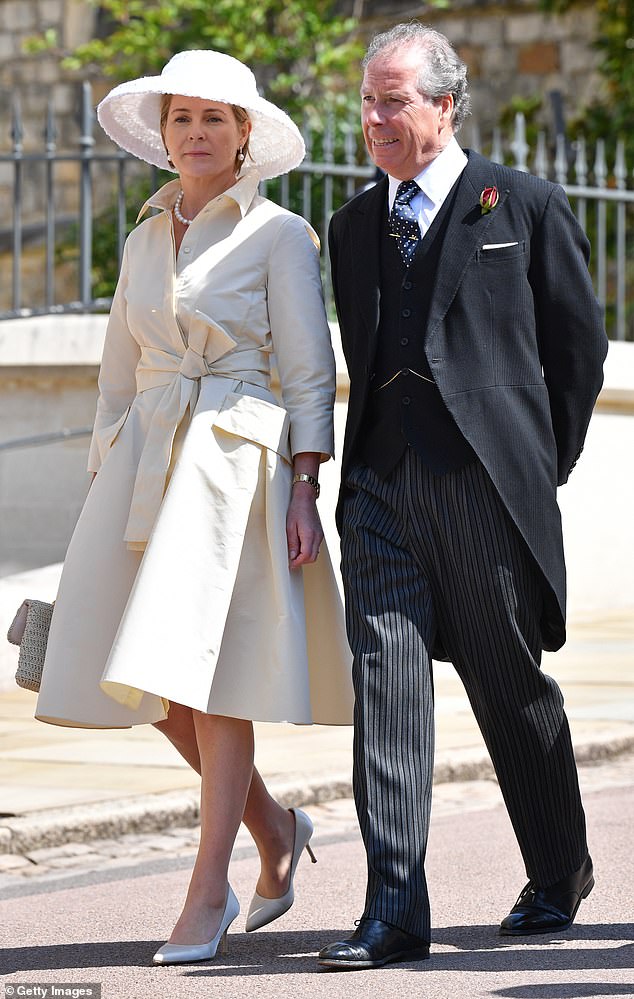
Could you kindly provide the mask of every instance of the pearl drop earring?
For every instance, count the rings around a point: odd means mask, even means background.
[[[243,152],[242,151],[242,147],[240,147],[237,154],[237,159],[240,161],[244,161],[245,157]]]

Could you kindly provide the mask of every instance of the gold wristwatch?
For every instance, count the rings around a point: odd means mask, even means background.
[[[293,485],[298,482],[308,482],[314,489],[316,494],[316,498],[318,498],[320,494],[320,485],[317,479],[313,476],[307,473],[295,473],[292,482]]]

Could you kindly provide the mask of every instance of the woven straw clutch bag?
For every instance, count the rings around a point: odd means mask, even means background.
[[[18,686],[34,691],[39,691],[54,604],[27,598],[19,608],[7,634],[8,641],[19,646],[18,666],[15,677]]]

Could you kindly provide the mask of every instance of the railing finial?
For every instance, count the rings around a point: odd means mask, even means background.
[[[13,150],[14,154],[18,155],[22,152],[23,144],[23,130],[21,106],[19,94],[15,93],[12,99],[12,105],[11,128],[10,133],[13,144]]]

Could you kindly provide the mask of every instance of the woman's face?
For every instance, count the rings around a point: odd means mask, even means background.
[[[180,176],[193,179],[210,178],[219,181],[225,190],[235,182],[236,166],[236,155],[250,133],[250,123],[239,124],[230,105],[224,103],[179,95],[172,95],[164,128],[164,137],[169,156]]]

